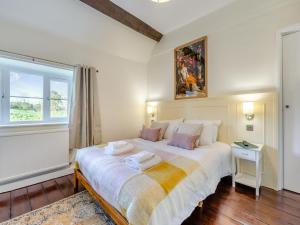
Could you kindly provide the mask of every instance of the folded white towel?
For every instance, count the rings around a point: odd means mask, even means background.
[[[130,151],[134,150],[134,145],[130,143],[126,143],[126,145],[119,145],[115,145],[112,143],[110,144],[109,144],[105,147],[105,151],[104,153],[108,155],[118,155],[130,152]],[[119,147],[116,147],[117,146]]]
[[[158,164],[162,161],[160,157],[156,155],[155,154],[152,158],[145,161],[141,163],[137,163],[133,161],[127,160],[125,160],[126,165],[130,168],[135,169],[133,170],[143,171],[148,169]]]
[[[129,143],[125,141],[116,141],[114,142],[108,142],[108,145],[113,147],[114,148],[120,148],[124,147]]]
[[[129,156],[124,159],[126,161],[132,161],[136,163],[141,163],[154,157],[155,155],[156,154],[147,151],[143,151],[141,152],[140,152],[136,154]]]

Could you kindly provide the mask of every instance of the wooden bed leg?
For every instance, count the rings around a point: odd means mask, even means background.
[[[200,208],[203,208],[203,201],[200,201],[198,204],[199,209]]]
[[[77,169],[75,169],[74,172],[74,193],[77,193],[78,192],[78,188],[79,182],[77,175]]]
[[[198,203],[198,207],[200,208],[200,212],[202,215],[203,211],[203,201],[201,201]]]

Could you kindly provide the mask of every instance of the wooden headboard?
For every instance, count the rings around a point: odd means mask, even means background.
[[[174,119],[183,118],[188,120],[192,119],[209,120],[221,120],[222,123],[219,129],[218,140],[228,143],[232,142],[232,131],[234,130],[232,126],[232,115],[236,110],[231,105],[228,101],[224,101],[224,99],[211,98],[207,98],[204,100],[200,99],[200,100],[171,101],[159,102],[157,106],[157,119],[160,120]]]

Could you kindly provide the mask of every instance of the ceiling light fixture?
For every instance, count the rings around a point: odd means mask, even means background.
[[[171,0],[151,0],[154,2],[158,3],[162,3],[170,1]]]

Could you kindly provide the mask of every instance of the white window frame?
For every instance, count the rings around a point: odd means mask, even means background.
[[[71,92],[72,84],[72,78],[70,79],[63,78],[62,76],[48,76],[47,83],[47,91],[48,95],[47,100],[47,107],[48,105],[47,111],[45,111],[48,115],[49,121],[54,122],[68,122],[69,115],[70,109]],[[51,101],[51,91],[50,93],[51,85],[51,81],[56,81],[63,82],[67,83],[68,87],[68,96],[67,101],[68,99],[67,110],[67,117],[63,118],[64,117],[58,118],[60,117],[51,117],[50,103]]]
[[[69,116],[71,96],[72,84],[73,76],[66,76],[48,72],[43,72],[36,70],[11,66],[0,66],[0,94],[1,92],[0,99],[0,126],[19,125],[51,124],[62,123],[69,123]],[[11,71],[26,73],[43,77],[43,99],[42,97],[43,102],[42,113],[43,119],[36,121],[10,121],[10,73]],[[68,98],[67,117],[63,117],[51,118],[50,115],[50,81],[53,80],[65,82],[68,84]]]

